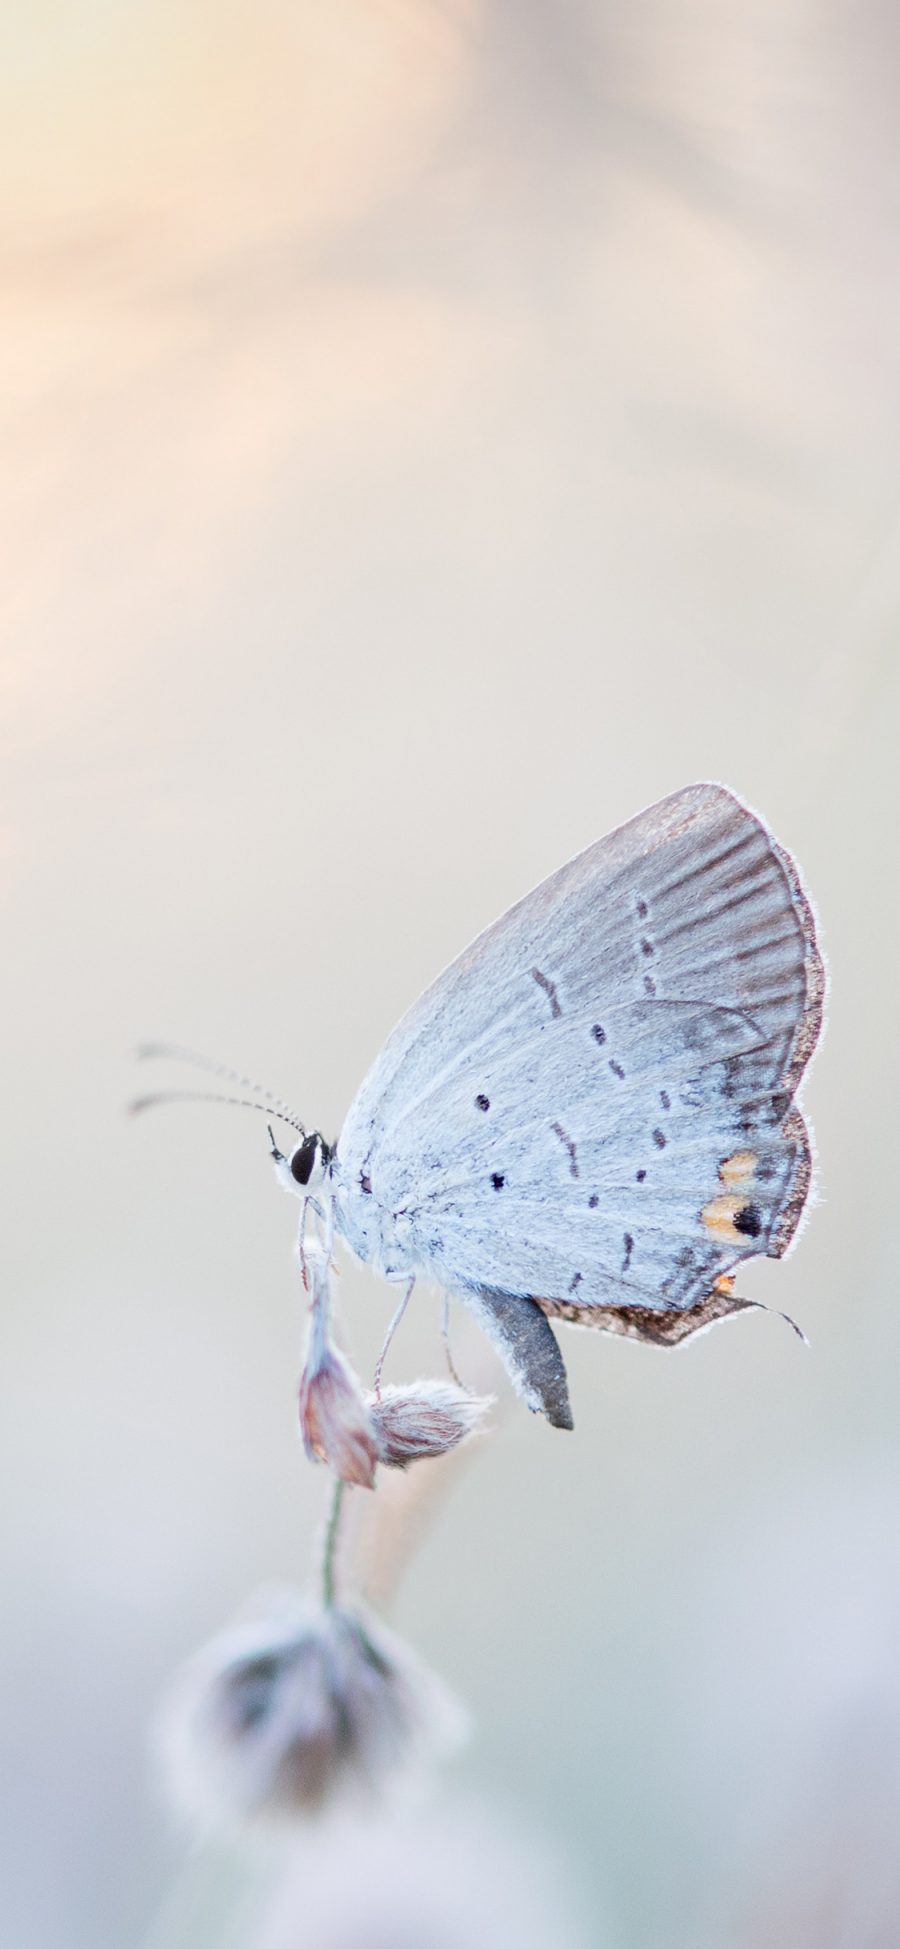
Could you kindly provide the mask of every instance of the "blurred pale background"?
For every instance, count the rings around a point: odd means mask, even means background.
[[[545,0],[236,0],[63,6],[9,0],[0,23],[0,195],[2,199],[4,1122],[5,1798],[0,1833],[3,1938],[17,1949],[115,1949],[147,1939],[185,1855],[149,1784],[146,1730],[166,1674],[265,1578],[302,1578],[323,1484],[298,1453],[293,1403],[299,1336],[290,1211],[271,1180],[262,1126],[212,1108],[126,1122],[135,1041],[168,1034],[251,1067],[333,1134],[369,1060],[404,1005],[473,932],[563,858],[662,793],[699,776],[724,778],[762,810],[803,864],[821,915],[832,980],[830,1029],[804,1098],[818,1135],[822,1197],[795,1257],[752,1267],[745,1289],[801,1318],[813,1348],[759,1314],[674,1356],[569,1334],[576,1435],[562,1436],[511,1408],[414,1557],[393,1620],[472,1705],[478,1731],[453,1788],[547,1842],[597,1941],[629,1949],[894,1944],[900,1763],[896,1042],[900,344],[898,25],[889,5]],[[347,1269],[344,1314],[358,1355],[371,1358],[393,1300],[365,1272]],[[436,1362],[432,1304],[422,1298],[394,1371]],[[187,1939],[220,1943],[211,1919]]]

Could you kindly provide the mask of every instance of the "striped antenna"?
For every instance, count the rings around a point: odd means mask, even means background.
[[[150,1108],[175,1102],[211,1102],[253,1109],[271,1117],[274,1113],[280,1120],[289,1124],[304,1138],[307,1134],[304,1127],[299,1121],[280,1112],[275,1112],[267,1105],[248,1099],[242,1099],[213,1092],[167,1091],[148,1094],[134,1099],[127,1106],[129,1115],[139,1114]]]
[[[266,1108],[295,1129],[303,1136],[307,1135],[305,1126],[294,1110],[271,1090],[229,1066],[213,1060],[177,1045],[154,1042],[140,1045],[137,1052],[139,1059],[159,1059],[185,1063],[202,1069],[236,1085],[239,1089],[252,1092],[254,1099],[202,1092],[184,1091],[158,1092],[138,1099],[131,1107],[137,1111],[164,1101],[180,1100],[225,1102],[239,1107]]]

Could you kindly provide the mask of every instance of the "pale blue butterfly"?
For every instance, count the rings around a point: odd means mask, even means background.
[[[284,1179],[317,1207],[358,1256],[391,1280],[433,1280],[476,1312],[528,1404],[562,1427],[572,1426],[564,1364],[549,1321],[555,1317],[667,1345],[754,1303],[734,1293],[734,1268],[755,1254],[782,1257],[796,1231],[811,1183],[811,1140],[793,1098],[822,1026],[824,979],[812,912],[795,864],[758,817],[722,786],[699,783],[664,799],[569,861],[483,932],[427,989],[390,1035],[355,1097],[334,1147],[262,1091],[303,1137],[289,1159],[272,1147]]]

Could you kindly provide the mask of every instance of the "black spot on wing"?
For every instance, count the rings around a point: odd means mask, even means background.
[[[550,1003],[551,1013],[554,1019],[560,1018],[562,1011],[555,983],[538,968],[533,968],[531,976],[547,995]]]
[[[759,1237],[763,1227],[763,1219],[759,1206],[751,1202],[735,1214],[733,1221],[734,1227],[738,1232],[751,1238]]]
[[[577,1159],[577,1146],[559,1122],[555,1122],[550,1126],[553,1132],[564,1146],[569,1154],[569,1166],[571,1175],[576,1178],[580,1175]]]

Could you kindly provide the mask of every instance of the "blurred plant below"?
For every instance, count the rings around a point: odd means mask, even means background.
[[[514,1949],[604,1949],[610,1938],[601,1919],[595,1916],[589,1935],[584,1931],[567,1872],[541,1835],[506,1824],[491,1806],[444,1796],[437,1808],[385,1822],[339,1826],[314,1843],[300,1840],[289,1850],[246,1932],[246,1949]]]
[[[376,1800],[458,1745],[466,1729],[463,1716],[438,1681],[372,1616],[332,1605],[318,1609],[287,1592],[256,1605],[256,1615],[231,1628],[207,1646],[184,1672],[170,1700],[161,1727],[161,1750],[173,1799],[200,1828],[264,1820],[283,1824],[325,1812],[342,1801]]]
[[[309,1329],[299,1392],[300,1430],[308,1459],[328,1466],[332,1483],[321,1553],[320,1598],[307,1601],[291,1590],[261,1594],[242,1617],[207,1644],[180,1673],[159,1716],[157,1746],[163,1779],[173,1805],[200,1837],[280,1834],[284,1842],[315,1821],[317,1837],[303,1855],[301,1904],[296,1873],[288,1873],[271,1920],[263,1923],[260,1944],[291,1941],[296,1927],[315,1949],[402,1943],[458,1946],[497,1939],[482,1932],[491,1904],[468,1883],[455,1916],[446,1912],[445,1881],[450,1862],[439,1828],[393,1827],[388,1812],[421,1797],[436,1764],[456,1751],[467,1733],[466,1716],[438,1679],[358,1600],[338,1599],[338,1555],[349,1488],[375,1488],[378,1465],[405,1473],[413,1463],[450,1460],[482,1425],[492,1399],[468,1391],[456,1378],[382,1387],[381,1372],[400,1308],[376,1363],[373,1389],[368,1395],[333,1335],[329,1248],[322,1223],[303,1203],[297,1256],[308,1301]],[[340,1901],[335,1901],[335,1866],[349,1854],[358,1865],[361,1849],[369,1852],[373,1880],[391,1883],[378,1898],[339,1872]],[[377,1531],[396,1522],[396,1499],[389,1498],[383,1521],[377,1497],[374,1535],[355,1572],[344,1561],[341,1581],[359,1588],[365,1579],[363,1563],[378,1564]],[[396,1872],[398,1858],[415,1848],[417,1883]],[[411,1549],[416,1530],[403,1523],[404,1555]],[[403,1501],[414,1500],[404,1479]],[[549,1933],[532,1936],[549,1947]]]

